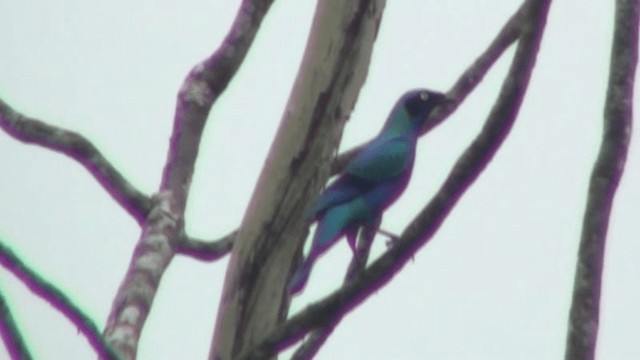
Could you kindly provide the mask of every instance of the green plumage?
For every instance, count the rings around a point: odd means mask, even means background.
[[[421,89],[406,93],[395,105],[383,129],[377,137],[367,144],[353,160],[348,163],[343,173],[321,194],[311,212],[311,219],[318,223],[309,254],[292,277],[288,286],[290,293],[295,294],[303,289],[309,276],[311,269],[317,258],[321,255],[341,237],[345,234],[351,247],[355,249],[356,236],[360,227],[369,222],[375,221],[390,204],[395,201],[404,190],[409,180],[413,166],[416,144],[422,125],[434,108],[447,99],[443,94]]]

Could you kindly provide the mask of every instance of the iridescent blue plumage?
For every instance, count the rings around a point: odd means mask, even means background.
[[[318,222],[317,229],[312,241],[310,252],[289,282],[288,291],[294,295],[304,288],[315,260],[340,238],[346,236],[350,246],[355,251],[356,236],[360,227],[377,219],[387,207],[397,199],[407,186],[412,171],[417,140],[424,122],[435,107],[448,99],[443,94],[423,89],[417,89],[404,94],[397,102],[391,112],[381,132],[352,160],[348,163],[345,169],[333,183],[325,189],[310,212],[311,219]]]

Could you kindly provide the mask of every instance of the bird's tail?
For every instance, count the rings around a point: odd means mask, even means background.
[[[302,291],[306,285],[311,271],[311,262],[305,260],[302,265],[296,271],[290,280],[287,286],[287,289],[290,295],[295,295]]]

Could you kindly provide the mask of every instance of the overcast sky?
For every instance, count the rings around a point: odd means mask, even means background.
[[[613,23],[613,1],[564,0],[554,2],[531,84],[512,133],[487,169],[461,200],[433,239],[395,279],[344,319],[316,358],[320,359],[558,359],[563,357],[576,254],[590,171],[599,147]],[[139,1],[90,2],[67,0],[50,1],[0,1],[0,97],[20,112],[84,134],[140,189],[150,195],[157,189],[165,159],[178,89],[190,68],[211,53],[224,37],[237,10],[239,0]],[[83,167],[66,157],[35,146],[27,146],[0,132],[0,237],[26,261],[60,287],[103,328],[114,295],[128,265],[140,229]],[[212,239],[223,236],[239,225],[284,109],[304,48],[316,2],[287,0],[274,3],[242,68],[211,112],[193,182],[186,222],[190,235]],[[445,92],[488,44],[519,4],[521,0],[468,0],[452,1],[392,0],[386,7],[367,80],[345,131],[341,150],[357,145],[377,134],[394,102],[406,90],[421,86]],[[640,156],[636,126],[625,172],[614,205],[607,249],[598,355],[600,359],[639,359],[640,247],[636,233],[640,209]],[[207,356],[227,260],[208,264],[177,256],[164,276],[140,342],[139,359],[203,359]],[[399,234],[439,187],[455,161],[481,127],[495,98],[513,52],[509,50],[475,91],[444,124],[420,140],[413,178],[405,194],[385,215],[382,227]],[[94,353],[74,327],[5,271],[0,269],[0,285],[36,359],[91,359]],[[292,312],[337,288],[352,253],[343,241],[318,262],[306,291],[293,302]],[[374,244],[374,255],[384,251],[384,237]],[[8,355],[0,345],[0,359]]]

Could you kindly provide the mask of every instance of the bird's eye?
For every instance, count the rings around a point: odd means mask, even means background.
[[[425,101],[429,98],[429,94],[426,92],[421,92],[420,95],[420,99],[424,101]]]

